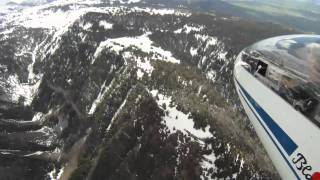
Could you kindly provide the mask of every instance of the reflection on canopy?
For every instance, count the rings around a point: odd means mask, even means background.
[[[288,36],[283,36],[272,38],[265,40],[259,42],[251,46],[249,49],[255,51],[262,56],[276,65],[291,72],[299,77],[303,80],[310,83],[313,88],[311,89],[318,90],[317,95],[320,95],[320,35],[290,35]]]
[[[290,35],[272,38],[261,41],[244,50],[241,54],[242,61],[246,63],[246,68],[260,81],[276,92],[296,109],[320,125],[320,36],[316,35]]]

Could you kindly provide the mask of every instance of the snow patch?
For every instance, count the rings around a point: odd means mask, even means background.
[[[7,29],[1,32],[0,33],[1,35],[5,35],[12,34],[14,30],[14,28],[9,28],[11,29]]]
[[[182,27],[183,28],[178,29],[175,31],[173,32],[177,34],[177,33],[181,33],[183,32],[188,34],[193,31],[194,32],[199,32],[203,30],[204,28],[204,26],[197,26],[187,25],[187,24]]]
[[[115,119],[116,119],[126,103],[128,98],[132,91],[132,89],[130,89],[127,94],[125,98],[120,106],[117,110],[110,122],[109,126],[107,128],[107,132],[110,130],[113,124]]]
[[[142,59],[139,57],[135,58],[135,61],[136,59],[138,69],[137,74],[139,79],[141,79],[143,76],[145,72],[148,76],[151,76],[151,74],[154,69],[150,62],[150,60]]]
[[[64,167],[62,167],[62,168],[57,170],[55,167],[51,172],[48,173],[48,174],[51,180],[60,180],[61,177],[63,173],[64,169]]]
[[[49,147],[52,145],[56,138],[56,134],[55,134],[53,129],[46,126],[45,126],[40,129],[36,131],[30,131],[33,132],[37,132],[42,133],[44,137],[37,138],[35,139],[36,143]],[[45,139],[47,140],[42,140]]]
[[[90,109],[88,113],[90,115],[92,115],[95,111],[98,105],[99,104],[100,104],[103,99],[103,98],[107,92],[108,92],[110,88],[113,84],[115,80],[114,78],[109,85],[109,86],[106,87],[106,81],[104,81],[104,82],[97,97],[92,104]]]
[[[87,31],[88,31],[92,28],[93,24],[91,23],[84,23],[80,25],[80,27]]]
[[[142,79],[144,74],[141,69],[138,69],[137,72],[137,76],[140,81]]]
[[[133,7],[132,9],[131,7],[132,11],[139,12],[145,12],[150,14],[151,15],[170,15],[183,16],[187,16],[185,17],[191,16],[191,13],[190,13],[175,9],[165,9],[167,8],[158,9],[146,7],[146,8],[137,7]]]
[[[95,61],[95,60],[101,53],[104,49],[108,49],[117,53],[124,50],[124,49],[129,47],[133,47],[137,48],[146,53],[152,53],[154,59],[160,59],[167,62],[176,63],[180,64],[180,61],[173,57],[172,53],[169,51],[164,50],[160,47],[155,46],[153,45],[153,41],[150,40],[149,35],[152,33],[148,32],[140,36],[132,37],[124,37],[111,39],[101,42],[94,55],[93,61],[91,63],[92,65]]]
[[[34,121],[40,121],[44,115],[43,113],[39,112],[37,113],[33,116],[32,121],[36,122]]]
[[[137,75],[138,79],[140,79],[142,78],[144,74],[146,74],[150,77],[154,69],[150,62],[150,58],[148,57],[141,58],[140,56],[133,55],[135,54],[129,51],[125,51],[127,52],[122,53],[123,58],[126,60],[131,60],[135,61],[138,69],[137,71]]]
[[[29,154],[23,156],[25,157],[34,156],[39,156],[43,154],[45,152],[39,151]]]
[[[211,80],[213,83],[216,81],[216,77],[217,77],[216,71],[212,70],[211,70],[207,72],[206,75],[207,79]]]
[[[127,4],[139,3],[141,0],[110,0],[110,4],[113,5],[114,3]]]
[[[226,58],[227,52],[221,52],[218,54],[218,58],[222,60],[225,60]]]
[[[218,43],[218,39],[216,37],[212,37],[207,35],[199,34],[195,34],[195,38],[198,40],[203,41],[201,42],[206,43],[206,47],[205,50],[211,46],[216,45]]]
[[[106,22],[108,21],[103,20],[99,22],[99,26],[103,27],[105,30],[112,29],[113,28],[113,24],[111,23]]]
[[[213,171],[216,171],[217,169],[217,168],[214,163],[215,162],[217,158],[214,153],[214,151],[213,151],[208,155],[203,155],[202,157],[202,161],[200,162],[201,166],[202,167],[204,172],[203,173],[201,177],[202,180],[206,179],[210,180],[212,179],[211,176],[207,176],[208,172],[212,167]],[[208,149],[212,149],[212,145],[210,144],[208,147]]]
[[[0,85],[4,85],[5,84],[9,85],[10,89],[10,92],[6,92],[11,96],[11,101],[18,103],[20,98],[24,98],[24,102],[23,102],[25,106],[30,105],[37,90],[40,84],[40,82],[39,80],[36,84],[32,85],[25,83],[20,83],[18,76],[15,74],[16,75],[11,75],[8,77],[6,82],[0,82]]]
[[[29,9],[25,9],[19,18],[17,18],[16,24],[20,24],[26,27],[33,28],[40,28],[53,29],[51,28],[59,29],[68,26],[72,23],[82,15],[85,13],[82,11],[64,11],[60,10],[60,9],[56,11],[51,9],[47,10],[44,10],[40,8],[27,8]]]
[[[202,85],[201,85],[198,90],[197,95],[198,96],[200,96],[202,89]]]
[[[168,96],[166,96],[158,92],[158,90],[152,90],[151,93],[154,97],[158,96],[160,100],[157,100],[157,104],[161,107],[164,105],[167,107],[163,110],[169,112],[162,118],[172,134],[178,130],[187,135],[190,133],[194,136],[200,139],[209,138],[213,137],[213,136],[209,131],[209,126],[206,127],[205,130],[199,129],[195,129],[194,126],[194,122],[192,118],[190,118],[190,113],[186,114],[178,110],[177,111],[177,106],[170,107],[171,101],[172,103],[172,98]]]
[[[192,56],[196,56],[197,55],[197,51],[198,49],[191,47],[190,49],[190,53]]]
[[[242,170],[245,162],[243,158],[242,157],[240,164],[240,172]]]

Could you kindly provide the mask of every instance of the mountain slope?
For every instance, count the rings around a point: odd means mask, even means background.
[[[232,66],[237,53],[246,46],[262,38],[293,32],[275,25],[254,23],[242,20],[175,9],[159,9],[134,5],[114,6],[110,5],[124,2],[101,3],[94,1],[80,1],[69,3],[57,1],[49,4],[22,9],[12,9],[3,16],[0,33],[1,69],[1,112],[0,171],[3,179],[47,179],[198,179],[269,177],[273,179],[279,178],[255,135],[242,110],[233,87],[232,74]],[[56,18],[60,21],[49,21]]]

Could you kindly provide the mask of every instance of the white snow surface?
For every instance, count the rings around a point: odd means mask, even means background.
[[[166,125],[169,129],[170,133],[174,133],[179,130],[179,131],[188,136],[200,143],[201,145],[205,145],[204,144],[202,140],[206,138],[212,138],[213,134],[209,132],[209,126],[206,127],[205,130],[197,129],[194,128],[194,122],[192,118],[189,118],[190,113],[186,114],[178,110],[176,106],[170,107],[172,100],[170,96],[167,96],[162,94],[157,90],[153,90],[151,91],[150,91],[154,98],[157,99],[156,97],[158,96],[159,100],[156,100],[158,105],[161,109],[162,107],[165,103],[166,108],[164,110],[168,112],[163,118],[163,120]],[[214,153],[214,151],[212,151],[212,153],[208,155],[203,155],[202,160],[200,164],[204,170],[204,172],[201,177],[201,179],[207,179],[205,178],[212,179],[208,176],[205,176],[206,172],[208,172],[210,168],[213,168],[213,170],[217,170],[214,163],[217,158],[216,157]],[[211,145],[210,145],[206,148],[211,149],[212,149]],[[194,139],[194,136],[199,139]],[[200,90],[198,91],[201,91],[201,87],[199,88]],[[193,135],[189,136],[189,133]],[[178,158],[176,162],[179,162]]]
[[[92,64],[93,64],[95,60],[101,53],[104,49],[108,49],[117,53],[124,50],[124,49],[129,47],[133,47],[137,48],[146,53],[153,53],[153,58],[156,59],[161,59],[161,60],[173,63],[180,63],[180,60],[177,59],[173,57],[172,53],[169,51],[164,50],[160,47],[154,46],[153,41],[150,40],[149,35],[152,33],[148,32],[140,36],[132,37],[123,37],[111,39],[101,42],[94,55],[94,60],[93,58]]]
[[[56,29],[65,28],[69,26],[83,15],[89,12],[97,12],[111,14],[125,14],[133,12],[143,12],[148,13],[152,15],[167,15],[174,14],[180,16],[189,16],[190,13],[183,12],[179,10],[169,9],[161,8],[163,9],[149,8],[133,7],[117,6],[115,7],[102,5],[100,0],[70,0],[66,1],[62,0],[58,0],[43,5],[28,7],[13,8],[12,10],[7,10],[11,8],[2,7],[1,11],[2,10],[5,14],[3,18],[5,23],[11,23],[14,25],[21,25],[25,27],[38,28]],[[141,0],[130,0],[126,2],[119,0],[125,4],[135,3]],[[58,8],[64,6],[69,6],[69,9],[64,11]],[[110,23],[106,26],[110,27]]]
[[[62,167],[62,168],[57,170],[55,167],[51,172],[48,173],[48,174],[51,180],[60,180],[61,177],[63,173],[64,169],[64,167]]]
[[[199,34],[195,34],[195,38],[198,40],[203,41],[201,42],[206,43],[206,47],[205,49],[209,48],[209,47],[217,44],[218,43],[218,39],[215,37],[214,37],[207,35]]]
[[[11,95],[11,101],[18,103],[20,97],[24,97],[25,101],[24,100],[24,105],[30,105],[37,90],[40,84],[40,80],[38,83],[34,84],[20,83],[20,82],[17,75],[11,75],[7,78],[6,82],[0,82],[0,85],[5,84],[9,85],[11,90],[8,94]]]
[[[138,3],[142,0],[125,0],[127,1],[123,0],[110,0],[110,3],[113,4],[117,2],[121,4],[129,4]]]
[[[34,156],[38,156],[43,154],[45,152],[39,151],[35,152],[30,154],[24,155],[25,157]]]
[[[190,53],[192,56],[196,56],[197,54],[197,49],[192,47],[190,49]]]
[[[130,4],[133,3],[137,3],[142,1],[140,0],[129,0],[126,2]]]
[[[122,103],[113,116],[111,120],[109,125],[108,126],[106,130],[107,130],[107,132],[110,130],[113,125],[113,124],[115,120],[118,116],[120,112],[121,112],[127,101],[127,100],[133,89],[130,89],[127,94],[125,98]]]
[[[43,113],[39,112],[38,112],[33,116],[32,121],[40,121],[44,115]]]
[[[90,31],[91,27],[92,29],[93,24],[91,23],[84,23],[83,25],[83,23],[79,26],[82,27],[84,30],[89,31]]]
[[[138,69],[137,71],[137,75],[138,79],[140,79],[146,74],[150,77],[154,69],[153,65],[152,67],[150,60],[151,61],[148,57],[142,58],[139,56],[134,55],[132,52],[127,51],[127,52],[122,53],[125,60],[130,59],[135,61]]]
[[[45,126],[40,129],[35,131],[30,131],[33,132],[37,132],[42,133],[45,138],[39,138],[35,140],[36,142],[37,143],[41,145],[47,146],[47,147],[51,146],[56,139],[57,137],[53,129],[49,127]],[[47,140],[44,140],[45,139]]]
[[[95,111],[97,107],[101,102],[106,94],[109,90],[110,88],[113,84],[115,80],[114,78],[108,86],[106,86],[106,81],[104,81],[104,82],[97,97],[93,102],[91,107],[88,113],[90,115],[92,115]]]
[[[136,7],[131,8],[132,11],[137,12],[145,12],[150,14],[151,15],[172,15],[181,16],[185,16],[187,17],[191,15],[191,13],[182,11],[181,10],[173,9],[163,8],[159,9],[146,7],[147,8]]]
[[[52,9],[44,10],[43,9],[39,7],[34,7],[36,8],[30,8],[23,10],[21,14],[17,14],[19,18],[15,18],[15,22],[17,25],[21,25],[25,27],[36,28],[44,28],[51,29],[53,28],[57,30],[61,28],[66,27],[70,25],[82,15],[86,12],[81,10],[75,11],[64,11],[60,10],[60,9],[56,11]]]
[[[213,83],[216,81],[217,74],[216,71],[212,70],[209,70],[206,74],[207,79],[211,80]]]
[[[214,151],[212,151],[211,154],[207,155],[203,155],[203,159],[200,163],[202,167],[204,172],[203,173],[201,177],[202,180],[206,179],[206,178],[210,180],[212,179],[211,176],[206,176],[207,173],[210,169],[211,167],[213,170],[214,171],[218,170],[217,169],[214,163],[217,158],[214,153]],[[212,145],[211,144],[207,147],[210,149],[212,149]]]
[[[189,25],[187,24],[185,25],[181,28],[176,30],[176,31],[173,32],[176,33],[181,33],[183,32],[188,34],[193,31],[194,32],[199,32],[203,30],[204,28],[204,26],[194,25]]]
[[[34,67],[34,65],[36,61],[37,53],[39,49],[39,45],[36,45],[36,46],[32,52],[31,54],[32,56],[32,64],[31,62],[28,66],[28,73],[29,71],[28,78],[28,82],[33,83],[37,82],[40,83],[40,78],[41,80],[42,76],[41,74],[35,74],[33,69]]]
[[[190,133],[200,139],[209,138],[213,137],[212,133],[209,132],[209,126],[206,127],[204,132],[202,129],[195,129],[194,126],[194,122],[192,118],[189,118],[189,112],[188,114],[184,114],[184,113],[178,110],[176,106],[170,107],[171,101],[172,103],[171,97],[167,96],[164,95],[158,92],[158,90],[152,90],[151,93],[154,97],[158,96],[160,100],[157,100],[157,103],[161,108],[164,103],[166,106],[165,112],[166,110],[169,113],[162,118],[172,134],[178,130],[187,135]]]
[[[99,26],[105,27],[104,28],[105,30],[110,29],[114,28],[113,27],[113,24],[108,22],[104,20],[103,20],[99,22]]]
[[[142,59],[139,57],[140,58],[136,58],[137,64],[137,68],[138,66],[139,70],[143,70],[142,74],[143,72],[143,75],[145,71],[148,75],[149,76],[151,76],[151,74],[153,70],[154,69],[149,60]]]
[[[137,75],[138,79],[142,79],[144,74],[141,69],[138,69],[137,71]]]

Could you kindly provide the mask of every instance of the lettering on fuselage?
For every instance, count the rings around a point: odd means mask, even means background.
[[[308,162],[304,155],[301,153],[297,153],[292,159],[292,161],[294,164],[297,170],[299,170],[305,177],[305,179],[310,180],[312,179],[312,174],[311,176],[312,170],[312,166],[308,164]]]

